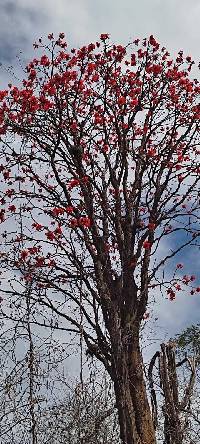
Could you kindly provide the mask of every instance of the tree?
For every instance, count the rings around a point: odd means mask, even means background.
[[[87,379],[69,378],[66,374],[65,368],[69,350],[69,344],[62,344],[52,340],[52,333],[47,338],[39,338],[37,332],[26,335],[26,325],[21,324],[14,328],[14,333],[11,329],[1,332],[0,367],[0,419],[1,423],[0,436],[0,444],[46,444],[77,444],[119,444],[119,430],[113,393],[112,385],[100,368],[92,366]]]
[[[151,400],[154,423],[158,433],[159,442],[166,444],[171,444],[180,442],[185,443],[196,443],[199,439],[197,427],[191,429],[191,423],[190,419],[193,415],[198,417],[198,411],[194,402],[192,403],[196,381],[196,364],[194,356],[185,356],[184,359],[178,360],[176,358],[177,349],[175,341],[169,341],[168,344],[161,344],[161,350],[156,352],[150,363],[148,372],[151,391]],[[153,371],[158,360],[156,376],[153,376]],[[156,391],[155,388],[155,379],[156,381]]]
[[[29,322],[77,335],[85,342],[87,354],[101,361],[113,382],[119,419],[121,440],[123,444],[154,444],[156,440],[154,424],[148,398],[139,336],[144,319],[148,317],[148,302],[155,298],[155,292],[161,290],[172,301],[179,290],[191,288],[191,293],[200,292],[193,275],[182,275],[183,264],[175,262],[182,251],[198,250],[199,226],[199,124],[200,114],[199,97],[200,87],[197,79],[191,80],[189,75],[193,62],[190,56],[185,57],[181,50],[174,62],[165,48],[161,48],[152,35],[141,42],[137,39],[126,46],[111,44],[108,34],[101,34],[100,41],[69,51],[62,32],[56,41],[51,33],[46,47],[41,40],[33,46],[41,53],[28,64],[26,77],[20,86],[9,85],[9,89],[1,92],[1,120],[2,160],[1,171],[2,175],[1,220],[5,227],[1,257],[3,293],[2,310],[4,316],[15,318],[23,313],[24,298],[28,291],[30,302]],[[6,308],[6,301],[11,302],[11,308]]]

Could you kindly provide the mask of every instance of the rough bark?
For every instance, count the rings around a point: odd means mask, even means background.
[[[165,439],[164,444],[180,444],[183,440],[183,430],[182,425],[180,419],[179,404],[178,399],[178,383],[176,371],[175,357],[173,347],[169,345],[161,344],[160,366],[161,386],[163,390],[165,402],[163,407],[164,419],[164,433]]]
[[[123,330],[120,325],[119,320],[115,315],[115,327],[111,336],[113,353],[112,368],[112,379],[113,379],[120,426],[120,432],[122,444],[155,444],[156,442],[154,427],[150,409],[147,397],[143,366],[143,362],[139,344],[139,330],[132,327],[125,336]]]
[[[161,350],[156,352],[152,358],[149,367],[148,373],[151,395],[152,410],[155,427],[157,426],[157,404],[156,393],[154,389],[154,381],[153,370],[156,360],[158,360],[159,368],[159,380],[160,386],[164,400],[162,408],[164,423],[164,440],[163,444],[178,444],[185,442],[185,438],[189,423],[187,420],[187,413],[185,418],[183,414],[188,412],[188,408],[190,405],[191,398],[193,394],[196,375],[195,359],[186,357],[176,364],[175,348],[177,344],[173,341],[171,341],[167,344],[161,344]],[[180,401],[179,382],[177,368],[186,363],[188,364],[191,372],[189,380],[186,386],[181,400]]]

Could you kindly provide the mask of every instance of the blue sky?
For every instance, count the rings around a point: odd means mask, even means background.
[[[57,33],[65,32],[67,40],[70,46],[77,46],[97,40],[100,33],[110,33],[112,40],[118,43],[126,43],[130,40],[137,37],[142,38],[151,34],[173,54],[182,48],[186,54],[199,61],[199,32],[200,0],[125,0],[121,1],[116,0],[5,0],[0,0],[1,11],[0,22],[0,62],[2,66],[0,70],[0,89],[3,89],[8,81],[15,83],[15,79],[5,69],[12,64],[16,76],[24,77],[16,56],[20,56],[23,64],[32,57],[33,53],[32,43],[40,37],[45,37],[51,32]],[[200,305],[200,295],[190,296],[180,295],[177,301],[171,303],[157,295],[158,302],[155,315],[158,319],[158,325],[161,326],[159,337],[164,336],[170,337],[187,325],[199,321]],[[198,273],[198,254],[191,252],[188,256],[183,258],[187,268],[192,265],[191,274]],[[180,256],[178,262],[182,262]]]

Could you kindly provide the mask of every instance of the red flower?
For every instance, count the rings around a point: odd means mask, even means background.
[[[44,102],[43,100],[42,107],[44,111],[48,111],[53,105],[49,100],[45,100]]]
[[[27,250],[22,250],[21,252],[21,256],[22,260],[25,260],[29,254],[29,251]]]
[[[7,180],[10,176],[10,172],[9,171],[5,171],[3,174],[5,180]]]
[[[32,225],[36,230],[37,231],[41,231],[41,230],[43,227],[41,224],[37,223],[33,223]]]
[[[153,65],[152,67],[152,71],[154,75],[157,75],[161,73],[162,71],[162,66],[160,65]]]
[[[170,289],[167,290],[167,294],[169,295],[169,298],[172,302],[176,297],[176,295],[174,291],[170,288]]]
[[[97,113],[96,113],[94,118],[94,122],[96,125],[104,123],[103,122],[103,117]]]
[[[178,269],[179,269],[183,268],[183,264],[179,263],[176,265],[177,270]]]
[[[98,75],[97,73],[93,75],[92,80],[93,82],[97,82],[99,79],[99,73]]]
[[[150,148],[147,152],[147,156],[150,157],[154,157],[156,154],[156,150],[152,148]]]
[[[149,41],[150,45],[152,45],[154,47],[158,47],[159,46],[154,37],[152,36],[154,35],[150,35]]]
[[[54,216],[58,216],[64,214],[65,210],[64,208],[55,207],[52,211],[52,215]]]
[[[32,255],[37,253],[39,250],[39,248],[37,247],[30,247],[28,248],[29,254],[31,254]]]
[[[72,228],[74,228],[78,226],[78,220],[76,218],[72,218],[70,221],[70,224]]]
[[[8,92],[7,90],[3,90],[1,91],[0,92],[0,101],[2,101],[6,96]]]
[[[54,232],[56,236],[57,234],[59,237],[62,233],[62,229],[59,225]]]
[[[50,259],[48,263],[48,267],[52,267],[55,266],[55,260],[51,259]]]
[[[175,286],[176,290],[180,291],[181,289],[181,288],[180,284],[176,284]]]
[[[29,77],[32,81],[36,76],[36,70],[35,69],[31,69],[30,72]]]
[[[14,205],[10,205],[8,208],[9,211],[14,212],[16,211],[16,206]]]
[[[155,230],[156,226],[156,224],[154,223],[149,223],[148,225],[148,229],[152,231]]]
[[[184,177],[181,175],[178,176],[178,181],[181,182],[183,181]]]
[[[91,226],[91,222],[90,218],[86,217],[81,217],[79,220],[80,225],[86,227],[86,228],[90,228]]]
[[[151,248],[152,244],[150,243],[152,242],[146,241],[143,242],[143,247],[147,250]]]
[[[96,64],[94,63],[88,63],[87,69],[88,67],[88,73],[91,74],[96,68]]]
[[[73,206],[69,206],[65,208],[65,212],[68,214],[70,214],[74,212],[74,207]]]
[[[122,96],[118,98],[118,103],[119,105],[123,105],[126,104],[126,98],[123,96]]]
[[[75,122],[73,122],[70,126],[70,127],[72,131],[72,132],[76,132],[78,127],[77,123]]]
[[[36,262],[35,266],[37,267],[41,267],[45,265],[45,258],[43,257],[38,257],[40,256],[36,257]]]
[[[104,41],[108,39],[109,39],[109,34],[107,33],[103,34],[103,32],[100,36],[100,40]]]
[[[53,241],[55,239],[55,235],[54,232],[50,231],[46,232],[48,233],[45,233],[48,240]]]
[[[108,152],[109,150],[109,146],[105,144],[102,149],[103,152]]]
[[[136,58],[135,54],[131,54],[131,66],[135,66],[136,64]]]
[[[0,211],[0,223],[4,222],[5,220],[5,211],[6,210],[2,209]]]
[[[68,188],[72,188],[79,185],[80,183],[79,179],[71,179],[71,180],[68,185],[70,187]]]
[[[47,56],[45,55],[43,55],[40,60],[40,64],[43,66],[49,66],[50,62]]]
[[[183,278],[183,283],[187,285],[190,281],[190,277],[186,275],[184,275]]]
[[[55,86],[52,86],[47,89],[49,90],[47,90],[49,95],[52,96],[56,94],[56,90]]]
[[[88,176],[84,176],[82,179],[82,183],[86,183],[84,184],[88,183],[89,179],[89,177]]]
[[[132,99],[130,103],[131,107],[132,105],[133,107],[138,105],[138,99],[136,98],[134,99]]]

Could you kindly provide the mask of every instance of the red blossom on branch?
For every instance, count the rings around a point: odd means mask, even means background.
[[[124,405],[123,417],[126,423],[121,432],[123,442],[155,442],[155,432],[145,387],[145,380],[139,342],[141,322],[149,316],[147,310],[149,298],[154,295],[155,288],[166,289],[167,297],[172,301],[186,290],[190,294],[200,293],[199,283],[192,270],[185,276],[180,275],[183,266],[180,262],[171,269],[169,265],[181,252],[186,255],[189,247],[198,249],[200,208],[199,197],[200,169],[199,165],[200,123],[200,85],[197,79],[192,79],[190,73],[193,63],[191,56],[185,57],[181,50],[173,61],[165,47],[161,48],[153,35],[142,41],[136,39],[125,46],[112,43],[108,34],[101,34],[99,41],[69,50],[63,32],[56,39],[49,33],[47,45],[40,38],[34,47],[39,49],[39,56],[31,61],[26,68],[26,78],[16,86],[11,85],[0,93],[1,174],[0,221],[3,223],[8,212],[8,229],[13,218],[12,229],[2,233],[4,251],[1,257],[2,272],[7,278],[8,270],[18,269],[16,275],[25,286],[31,283],[34,292],[29,296],[41,317],[53,313],[63,322],[82,334],[90,353],[100,359],[115,383],[118,409]],[[77,315],[80,311],[80,300],[83,320],[81,327]],[[9,298],[16,299],[18,287]],[[132,376],[137,374],[136,382],[132,385]],[[173,241],[178,232],[178,242]],[[169,274],[163,272],[169,266]],[[131,339],[127,343],[127,331]],[[136,417],[142,419],[138,424]]]
[[[143,248],[147,250],[151,249],[151,245],[152,246],[151,242],[147,241],[144,241],[143,244]]]
[[[23,261],[24,259],[24,262],[29,255],[29,251],[27,250],[22,250],[21,253],[21,257]]]
[[[8,210],[12,212],[13,214],[16,210],[16,206],[14,205],[10,205],[8,208]]]
[[[109,34],[107,33],[103,33],[105,34],[101,34],[100,37],[101,40],[104,41],[108,39],[109,39]]]

